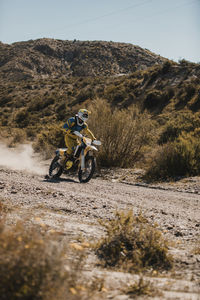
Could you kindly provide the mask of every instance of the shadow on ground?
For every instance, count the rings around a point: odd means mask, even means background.
[[[79,181],[73,180],[75,179],[67,178],[52,178],[47,175],[45,175],[43,182],[49,182],[53,183],[68,182],[79,183]]]

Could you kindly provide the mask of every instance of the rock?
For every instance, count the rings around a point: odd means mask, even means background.
[[[173,228],[174,227],[170,225],[168,226],[167,227],[168,230],[172,230]]]
[[[179,231],[177,231],[173,234],[177,237],[182,237],[183,235],[183,233]]]
[[[15,190],[11,190],[11,194],[17,194],[17,191]]]

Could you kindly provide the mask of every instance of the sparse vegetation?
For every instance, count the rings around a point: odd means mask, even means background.
[[[34,227],[28,230],[24,228],[23,224],[18,223],[17,225],[12,228],[5,228],[5,224],[1,224],[0,236],[1,250],[0,268],[1,272],[0,277],[1,277],[0,286],[1,299],[53,299],[48,297],[63,288],[63,281],[67,278],[61,267],[63,263],[62,253],[56,250],[56,246],[52,244],[50,247],[48,239],[41,234],[38,228]]]
[[[166,269],[167,270],[171,269],[173,264],[172,258],[168,253],[168,246],[167,242],[163,237],[161,232],[157,229],[155,225],[149,223],[143,215],[134,216],[132,211],[127,212],[117,212],[115,218],[106,222],[101,222],[101,225],[106,229],[106,236],[96,244],[96,253],[103,265],[106,267],[128,270],[130,272],[140,272],[152,268],[158,270]]]
[[[194,247],[193,252],[195,254],[200,255],[200,242],[198,239],[198,242],[196,246]]]
[[[38,134],[37,135],[35,141],[33,145],[33,149],[37,152],[38,152],[42,153],[45,158],[49,158],[53,156],[52,155],[56,148],[61,147],[65,147],[64,140],[64,132],[62,129],[62,125],[58,126],[57,124],[52,124],[48,126]]]
[[[177,180],[184,176],[193,176],[200,175],[200,65],[183,60],[178,63],[167,60],[137,46],[105,42],[62,41],[46,39],[19,43],[12,46],[0,43],[0,105],[1,109],[0,128],[0,135],[10,148],[27,141],[32,142],[34,150],[43,154],[45,158],[50,158],[56,147],[63,147],[64,143],[62,127],[64,122],[81,108],[85,107],[92,111],[89,124],[96,137],[102,141],[98,158],[99,166],[131,168],[135,166],[145,168],[146,172],[144,179],[148,181],[169,180]],[[91,251],[95,251],[98,262],[97,274],[112,270],[139,274],[139,279],[122,291],[131,298],[154,296],[158,296],[159,292],[144,276],[149,276],[158,283],[160,272],[170,271],[174,266],[173,259],[169,252],[168,242],[156,224],[151,223],[142,214],[134,215],[132,211],[117,212],[114,218],[100,222],[104,230],[105,236],[94,243],[94,247],[89,250],[90,245],[74,241],[70,242],[68,238],[43,224],[35,225],[35,220],[23,220],[14,224],[15,217],[21,218],[25,208],[34,208],[25,199],[19,199],[21,193],[29,193],[30,185],[25,187],[29,179],[20,181],[18,175],[3,172],[9,177],[9,183],[1,181],[1,190],[7,197],[6,201],[0,201],[0,295],[2,300],[67,300],[104,299],[107,291],[102,278],[87,277]],[[41,189],[43,181],[39,187],[35,186],[27,198],[41,200],[41,195],[45,195],[45,202],[37,205],[43,207],[42,215],[46,217],[45,212],[46,207],[53,217],[54,201],[61,203],[56,208],[56,218],[60,219],[60,212],[70,214],[72,200],[92,222],[99,212],[100,205],[93,204],[93,194],[86,199],[91,203],[87,213],[84,206],[80,205],[81,194],[75,197],[71,187],[67,194],[51,190]],[[185,235],[184,240],[187,247],[187,240],[195,242],[199,225],[196,221],[196,214],[185,215],[183,225],[176,224],[176,216],[180,221],[186,206],[186,202],[181,213],[163,209],[163,204],[157,209],[155,202],[150,215],[158,214],[167,235],[178,237]],[[187,263],[192,269],[194,256],[200,254],[200,246],[198,242],[192,250],[189,246],[183,253],[190,254],[180,259],[179,273],[187,271]],[[9,208],[9,199],[17,199],[17,203],[20,214],[12,213],[15,208]],[[107,208],[110,214],[113,204],[106,204],[102,206],[108,218]],[[190,270],[194,282],[198,276],[198,270]],[[125,181],[126,176],[123,172],[123,179],[117,177],[117,181]],[[12,180],[17,175],[16,190]],[[6,219],[6,213],[10,213],[10,219]],[[62,222],[58,222],[58,227],[62,228]],[[168,273],[167,278],[175,275]],[[136,174],[143,174],[143,169]],[[161,289],[166,291],[164,284]],[[192,187],[197,185],[195,180]],[[187,223],[189,230],[185,230]],[[103,272],[102,266],[107,269]]]
[[[199,138],[193,135],[189,134],[181,134],[175,141],[167,143],[160,147],[155,152],[152,158],[149,163],[149,167],[146,172],[144,178],[151,181],[158,180],[162,180],[175,179],[181,176],[194,176],[200,174],[200,147]]]
[[[9,209],[0,201],[0,287],[1,299],[19,300],[34,299],[38,300],[55,299],[61,300],[68,299],[72,300],[101,299],[107,290],[104,287],[103,279],[98,277],[88,279],[81,271],[84,269],[86,256],[85,248],[92,246],[82,240],[82,243],[74,242],[67,240],[62,240],[55,230],[50,230],[43,224],[35,224],[25,221],[27,220],[19,221],[13,225],[7,225],[6,216]],[[96,252],[100,258],[104,260],[106,268],[115,267],[119,269],[124,269],[130,272],[142,272],[150,267],[159,270],[169,270],[172,266],[172,259],[167,253],[167,242],[162,238],[161,234],[154,225],[150,225],[147,220],[142,215],[136,216],[131,212],[117,212],[115,220],[100,223],[107,229],[107,236],[95,245]],[[141,276],[138,281],[124,289],[122,291],[132,297],[139,295],[152,295],[159,293],[152,285]],[[41,219],[36,218],[38,222]]]
[[[6,62],[3,58],[6,54],[9,61],[15,62],[14,47],[0,44],[0,57],[4,70],[0,79],[0,103],[3,114],[0,122],[1,134],[6,132],[11,147],[27,139],[34,143],[35,150],[50,154],[55,147],[63,146],[62,124],[82,106],[90,107],[93,113],[90,120],[90,126],[98,137],[103,142],[98,159],[101,166],[114,167],[132,167],[136,163],[146,167],[150,179],[149,163],[152,156],[155,169],[160,171],[156,164],[160,164],[160,169],[165,164],[159,160],[163,153],[168,153],[170,157],[169,149],[178,148],[174,157],[181,151],[181,142],[185,145],[192,139],[192,147],[198,148],[198,138],[193,139],[198,136],[200,100],[200,65],[181,60],[178,64],[154,55],[148,51],[122,44],[96,42],[62,41],[43,39],[22,43],[21,46],[25,57],[18,71],[14,68],[12,72],[6,73]],[[194,162],[183,172],[179,173],[179,169],[185,168],[184,163],[177,171],[176,176],[199,175],[199,167],[195,165],[199,155],[195,154]],[[161,179],[172,178],[174,173],[170,171],[176,167],[171,165],[168,174],[163,175]],[[134,52],[134,64],[127,63]],[[142,56],[145,63],[144,67],[140,67]],[[85,65],[81,64],[82,59],[89,61]],[[151,180],[157,179],[152,173]],[[184,134],[184,144],[180,138]],[[122,73],[126,76],[114,76]],[[40,54],[43,58],[40,64]],[[100,55],[95,58],[97,51]]]
[[[25,131],[22,129],[18,128],[14,128],[10,134],[8,140],[8,146],[11,147],[15,147],[17,145],[25,143],[27,140],[27,138],[26,131]]]
[[[125,294],[129,295],[130,298],[135,298],[138,296],[146,295],[147,296],[153,296],[159,294],[159,296],[161,295],[150,282],[151,281],[144,280],[143,276],[142,278],[141,276],[138,281],[137,281],[133,284],[129,285],[126,289],[125,291],[124,289]]]
[[[87,280],[82,274],[82,268],[85,262],[85,258],[84,249],[76,243],[63,242],[59,240],[56,233],[53,229],[48,232],[45,228],[44,224],[38,225],[28,224],[24,221],[19,222],[11,226],[6,225],[6,209],[4,205],[0,203],[0,292],[2,300],[26,300],[30,299],[41,300],[49,300],[53,299],[64,300],[68,299],[75,300],[93,299],[96,293],[101,293],[103,285],[101,279]]]
[[[181,114],[179,113],[175,113],[173,114],[171,120],[170,118],[163,127],[159,138],[158,143],[160,145],[175,141],[181,134],[185,134],[189,133],[194,135],[197,136],[198,134],[198,130],[200,127],[200,113],[198,112],[195,114],[188,110],[184,110]]]

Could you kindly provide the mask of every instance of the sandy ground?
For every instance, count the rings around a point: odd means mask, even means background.
[[[156,184],[150,185],[140,180],[140,171],[126,170],[112,170],[108,172],[104,172],[86,184],[80,184],[77,178],[63,176],[57,181],[45,179],[44,175],[31,174],[24,171],[15,171],[0,167],[0,194],[1,200],[12,208],[9,214],[9,222],[16,222],[16,219],[25,218],[30,222],[41,222],[69,237],[72,242],[81,234],[86,240],[100,238],[104,233],[98,221],[99,218],[107,219],[113,217],[116,210],[122,210],[133,209],[134,213],[142,212],[148,219],[159,224],[159,226],[166,238],[173,242],[170,249],[175,261],[175,269],[171,272],[158,274],[148,278],[162,292],[162,296],[157,296],[152,299],[200,299],[200,255],[193,253],[195,246],[200,247],[200,177],[179,180],[175,183]],[[92,276],[100,276],[104,277],[108,293],[104,295],[106,299],[124,300],[129,298],[121,292],[121,286],[135,280],[139,276],[125,273],[109,271],[96,266],[94,262],[84,270]],[[144,299],[142,296],[136,299]]]

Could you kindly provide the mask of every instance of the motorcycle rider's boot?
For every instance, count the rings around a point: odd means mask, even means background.
[[[66,169],[70,169],[72,167],[75,160],[74,155],[73,157],[73,153],[71,154],[65,153],[65,162],[66,160],[65,167]]]

